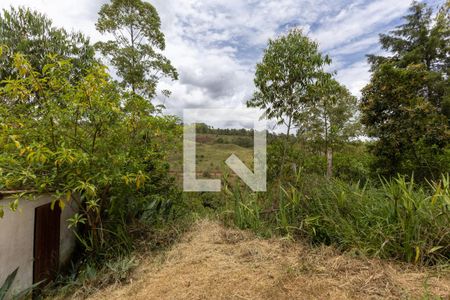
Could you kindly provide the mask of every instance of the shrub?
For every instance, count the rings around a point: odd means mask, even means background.
[[[96,65],[86,71],[86,75],[76,82],[69,81],[73,65],[68,61],[59,61],[54,58],[52,63],[44,66],[41,72],[35,71],[23,55],[15,55],[14,67],[17,71],[17,77],[4,81],[0,91],[0,188],[21,189],[28,188],[56,194],[55,200],[62,208],[70,202],[76,202],[81,211],[71,221],[71,227],[78,230],[77,235],[86,252],[95,256],[115,256],[128,253],[132,247],[130,238],[127,232],[127,224],[147,213],[155,201],[168,206],[181,199],[168,174],[168,165],[166,161],[166,153],[179,139],[181,131],[175,118],[154,116],[152,105],[141,97],[120,90],[107,74],[104,66]]]
[[[384,258],[392,258],[420,264],[432,265],[441,262],[448,262],[450,255],[450,176],[446,175],[439,180],[424,187],[400,176],[395,179],[382,181],[379,188],[369,182],[363,185],[358,183],[350,184],[337,179],[331,181],[318,177],[298,177],[295,183],[284,186],[273,186],[261,202],[255,201],[256,194],[250,192],[246,198],[241,198],[242,193],[236,191],[228,201],[234,208],[234,223],[241,228],[250,228],[256,231],[271,231],[261,226],[272,228],[274,232],[292,237],[305,237],[313,243],[332,244],[345,251],[352,251],[366,255]],[[264,210],[272,213],[262,214]]]
[[[249,148],[253,147],[253,139],[250,137],[246,137],[240,136],[232,139],[232,144],[234,144],[245,148]]]

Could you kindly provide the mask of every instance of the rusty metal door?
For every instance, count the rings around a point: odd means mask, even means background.
[[[34,244],[33,284],[45,280],[44,284],[54,279],[59,267],[59,254],[60,232],[60,219],[61,211],[57,202],[52,211],[51,207],[51,203],[35,208],[35,221]]]

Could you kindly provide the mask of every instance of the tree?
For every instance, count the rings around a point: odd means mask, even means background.
[[[301,135],[307,140],[310,141],[316,146],[324,150],[320,152],[325,153],[327,160],[327,177],[332,177],[333,169],[333,150],[358,135],[360,124],[357,115],[357,99],[343,86],[338,83],[335,79],[326,76],[318,81],[314,89],[316,99],[308,104],[304,112],[297,115],[295,122],[301,130],[297,133]]]
[[[269,119],[275,119],[278,124],[285,124],[287,127],[287,134],[286,141],[289,139],[294,121],[297,115],[302,112],[305,107],[311,100],[311,90],[316,82],[323,74],[323,66],[331,62],[328,56],[323,56],[318,50],[318,44],[312,41],[298,29],[294,29],[274,40],[269,40],[268,46],[265,50],[262,62],[257,64],[254,82],[256,89],[252,99],[246,102],[248,107],[258,107],[264,110],[265,116]],[[288,145],[285,144],[283,153]]]
[[[171,202],[180,198],[172,198],[175,189],[169,176],[165,155],[167,150],[179,140],[181,131],[173,117],[151,116],[151,104],[143,99],[121,91],[106,73],[106,67],[96,64],[86,71],[86,75],[74,82],[69,79],[74,66],[67,60],[56,60],[42,67],[41,71],[36,71],[22,54],[14,54],[13,67],[17,72],[14,77],[4,81],[0,89],[0,189],[35,189],[41,192],[51,192],[62,208],[69,203],[75,202],[80,210],[71,221],[73,226],[84,224],[85,231],[77,235],[88,253],[95,253],[109,247],[107,240],[121,247],[128,247],[125,240],[117,243],[113,240],[126,230],[127,221],[163,207],[169,212]],[[165,201],[157,205],[151,201]]]
[[[372,75],[370,83],[363,89],[361,106],[362,121],[367,127],[369,135],[377,139],[372,151],[377,157],[376,169],[383,175],[391,176],[397,173],[412,174],[419,178],[435,178],[439,173],[450,169],[450,160],[445,152],[450,140],[449,125],[450,118],[448,106],[450,94],[449,69],[450,65],[449,54],[449,1],[437,13],[436,19],[432,19],[432,12],[425,4],[414,2],[410,9],[410,14],[405,17],[406,23],[386,35],[380,35],[380,41],[383,48],[391,53],[391,56],[369,56],[369,61],[372,65]]]
[[[106,58],[107,56],[112,65],[116,68],[117,74],[121,79],[121,85],[132,92],[150,100],[156,95],[156,87],[160,78],[164,76],[174,80],[178,78],[177,70],[171,65],[169,60],[160,53],[165,49],[165,41],[164,36],[160,29],[161,24],[160,19],[156,10],[151,4],[140,0],[113,0],[108,4],[104,4],[99,11],[99,18],[95,28],[102,34],[109,33],[115,38],[106,42],[98,42],[96,46]],[[167,90],[162,92],[166,95],[170,94]]]
[[[3,50],[4,54],[0,62],[0,80],[6,79],[11,76],[14,72],[12,60],[15,53],[21,53],[25,55],[30,63],[32,68],[36,70],[41,71],[44,66],[52,61],[51,56],[58,56],[60,60],[70,59],[73,66],[70,76],[75,80],[83,76],[83,72],[91,67],[96,62],[95,57],[95,48],[89,43],[89,39],[80,33],[67,33],[65,29],[54,27],[51,20],[41,13],[23,7],[15,8],[11,7],[10,10],[3,10],[0,16],[0,45],[3,45]]]

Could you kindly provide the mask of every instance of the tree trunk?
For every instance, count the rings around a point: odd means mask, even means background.
[[[331,178],[333,174],[333,156],[332,149],[331,147],[327,147],[326,153],[327,159],[327,178]]]
[[[292,115],[290,115],[287,127],[287,133],[285,141],[283,147],[283,155],[281,159],[281,162],[279,174],[279,179],[281,179],[283,172],[287,150],[288,145],[290,136],[290,131],[292,123]]]
[[[133,28],[133,25],[130,25],[131,46],[132,50],[132,68],[135,69],[136,67],[135,55],[136,51],[135,46],[135,40]],[[136,94],[135,79],[136,78],[132,78],[131,86],[133,94]]]

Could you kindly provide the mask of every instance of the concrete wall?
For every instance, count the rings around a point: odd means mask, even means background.
[[[0,204],[4,209],[4,217],[0,219],[0,286],[9,274],[19,267],[19,270],[13,285],[13,290],[19,291],[32,285],[33,275],[34,226],[35,216],[35,208],[51,202],[51,195],[41,195],[19,200],[19,209],[15,212],[10,211],[8,207],[12,198],[5,198],[0,200]],[[60,234],[60,265],[66,263],[70,258],[76,242],[75,237],[69,228],[67,220],[74,214],[75,209],[68,204],[61,213]]]

